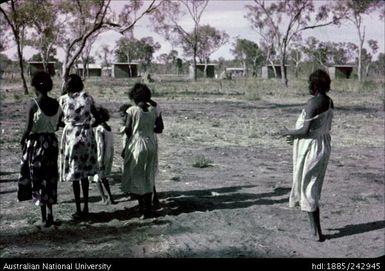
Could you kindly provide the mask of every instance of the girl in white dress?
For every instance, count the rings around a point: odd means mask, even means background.
[[[285,127],[281,132],[281,135],[286,137],[288,143],[293,145],[293,182],[289,202],[290,207],[300,206],[301,210],[308,212],[311,228],[312,237],[318,241],[326,240],[322,233],[320,222],[319,202],[325,174],[331,151],[331,140],[330,133],[333,115],[333,111],[334,105],[332,99],[325,94],[330,90],[330,77],[324,70],[317,70],[310,75],[309,80],[309,87],[310,93],[313,97],[309,100],[297,120],[296,125],[294,130],[289,130]]]
[[[108,179],[107,178],[111,173],[113,160],[114,148],[113,144],[114,144],[113,134],[111,128],[107,123],[110,117],[108,110],[102,107],[97,107],[97,111],[100,118],[101,123],[96,127],[95,136],[97,148],[97,160],[99,168],[98,173],[93,177],[93,181],[96,182],[97,188],[102,199],[100,203],[107,204],[115,204],[111,192]],[[103,186],[107,193],[107,197],[104,192]]]

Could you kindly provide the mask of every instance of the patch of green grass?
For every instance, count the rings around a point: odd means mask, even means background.
[[[196,156],[193,163],[192,166],[198,168],[202,168],[211,167],[213,162],[209,159],[202,155]]]

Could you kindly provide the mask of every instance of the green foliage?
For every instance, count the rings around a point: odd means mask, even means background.
[[[151,63],[155,51],[159,50],[161,46],[158,42],[154,42],[153,37],[143,37],[142,39],[138,40],[134,38],[129,38],[124,37],[117,41],[117,48],[115,51],[115,56],[118,62],[131,62],[134,60],[139,60],[146,70]]]
[[[253,73],[254,74],[258,73],[256,72],[257,68],[261,66],[265,58],[264,54],[256,43],[252,41],[245,39],[237,39],[235,43],[236,44],[233,44],[234,47],[231,51],[233,55],[234,55],[236,60],[242,64],[246,64],[246,68],[252,69]]]

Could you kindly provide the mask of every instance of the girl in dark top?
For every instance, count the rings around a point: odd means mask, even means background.
[[[41,219],[44,227],[49,227],[56,224],[53,218],[53,210],[52,205],[57,203],[57,183],[59,178],[57,161],[58,155],[58,142],[55,133],[58,127],[61,111],[59,104],[56,100],[48,96],[48,92],[52,90],[53,84],[49,74],[45,72],[37,72],[32,79],[32,86],[34,87],[37,98],[35,98],[29,103],[27,111],[27,124],[20,142],[23,152],[20,175],[18,182],[18,192],[17,196],[19,201],[32,199],[36,205],[41,207]]]

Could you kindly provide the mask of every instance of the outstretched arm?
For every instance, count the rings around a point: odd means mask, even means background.
[[[289,129],[285,127],[280,131],[280,135],[283,136],[289,136],[297,138],[301,138],[306,136],[308,134],[312,118],[316,116],[316,110],[318,105],[315,99],[310,99],[307,103],[305,108],[306,118],[304,122],[302,127],[298,129],[294,129],[290,130]]]

